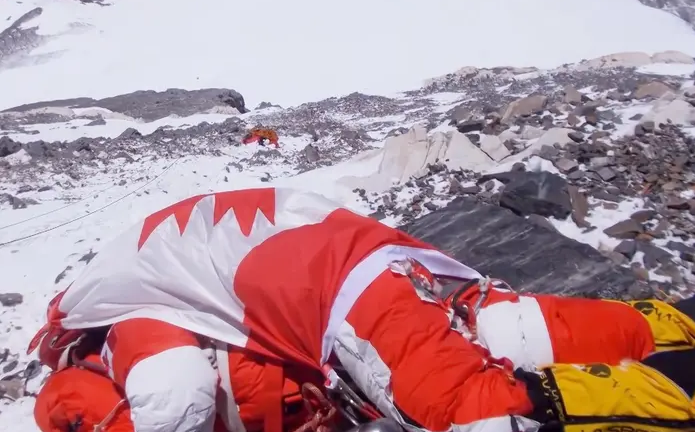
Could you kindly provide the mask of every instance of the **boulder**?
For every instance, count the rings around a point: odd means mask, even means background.
[[[514,161],[518,161],[535,154],[539,154],[542,148],[547,146],[552,147],[556,145],[563,147],[570,143],[575,142],[571,139],[569,134],[575,132],[573,129],[565,128],[551,128],[543,133],[539,138],[531,142],[531,144],[522,151],[514,156]]]
[[[655,98],[659,98],[670,92],[675,90],[664,83],[659,81],[653,81],[641,85],[633,92],[632,97],[636,99]]]
[[[428,165],[440,162],[452,169],[470,169],[481,170],[492,166],[496,163],[484,152],[470,141],[464,134],[454,131],[448,133],[436,132],[429,136],[425,127],[417,125],[410,129],[406,133],[388,138],[380,152],[380,161],[377,171],[365,177],[346,177],[338,181],[352,188],[362,188],[370,192],[383,192],[394,184],[406,181],[411,177],[425,174]]]
[[[480,177],[479,182],[483,182],[494,179],[506,184],[500,195],[500,206],[507,208],[521,216],[527,216],[533,214],[561,219],[567,218],[572,210],[571,202],[566,181],[561,176],[544,171],[537,172],[527,171],[512,171],[503,173],[488,174]]]
[[[548,97],[543,95],[530,95],[512,102],[505,108],[501,114],[501,121],[505,122],[509,121],[518,116],[527,116],[536,113],[542,112],[545,108],[548,101]]]
[[[97,100],[89,98],[79,98],[31,103],[7,109],[2,112],[20,112],[24,113],[47,109],[49,113],[65,115],[74,111],[71,109],[102,108],[128,118],[141,119],[147,122],[153,121],[173,115],[185,117],[204,112],[231,114],[248,112],[243,96],[235,90],[219,88],[211,88],[195,90],[187,90],[171,88],[160,92],[151,90],[134,92]]]
[[[0,139],[0,157],[5,157],[13,154],[17,152],[22,148],[21,144],[13,140],[6,136],[2,136]]]
[[[483,135],[480,144],[480,149],[488,155],[489,157],[498,162],[507,157],[511,155],[511,153],[504,144],[500,137],[493,135]]]
[[[578,104],[582,102],[582,95],[577,89],[569,85],[564,87],[563,92],[563,102],[568,103]]]
[[[441,249],[455,258],[483,274],[505,280],[518,290],[528,292],[607,298],[611,299],[630,298],[638,283],[630,270],[616,266],[612,261],[590,246],[566,237],[561,234],[518,216],[506,209],[496,206],[478,203],[473,199],[463,197],[454,201],[445,208],[436,211],[400,227],[404,231]]]
[[[666,51],[655,53],[651,58],[653,63],[663,63],[686,64],[695,64],[695,58],[689,55],[682,52],[673,50],[668,50],[670,51]]]
[[[670,121],[675,124],[688,126],[695,121],[695,108],[686,101],[681,99],[671,100],[673,101],[663,100],[655,101],[652,109],[640,119],[640,123],[654,122],[656,125],[665,124]]]
[[[627,68],[644,66],[652,63],[652,57],[648,54],[644,52],[621,52],[607,55],[592,59],[583,61],[576,65],[575,69],[579,71],[584,71],[588,70],[619,67],[623,67]]]

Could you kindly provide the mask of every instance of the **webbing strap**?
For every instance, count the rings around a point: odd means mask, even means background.
[[[283,432],[283,370],[282,366],[269,362],[265,364],[263,388],[264,386],[264,432]]]
[[[231,383],[227,345],[217,341],[215,348],[217,370],[220,378],[220,386],[222,391],[217,391],[216,404],[217,412],[220,416],[227,430],[231,432],[247,432],[241,419],[234,395]]]

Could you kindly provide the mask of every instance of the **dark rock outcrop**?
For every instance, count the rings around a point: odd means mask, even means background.
[[[184,117],[200,113],[218,106],[229,106],[235,108],[241,113],[245,113],[249,111],[245,106],[245,102],[243,96],[235,90],[214,88],[197,90],[170,89],[160,92],[151,90],[145,91],[139,91],[97,100],[90,98],[78,98],[31,103],[7,109],[1,112],[23,112],[40,108],[53,107],[84,108],[99,107],[127,115],[134,118],[140,118],[148,122],[160,119],[173,114]]]
[[[516,171],[498,173],[481,176],[478,182],[484,182],[494,179],[504,183],[505,187],[500,196],[500,205],[511,210],[519,215],[526,216],[532,214],[536,214],[547,217],[555,217],[559,219],[564,219],[571,213],[572,209],[570,198],[567,187],[567,182],[560,176],[544,171],[538,172]]]
[[[695,3],[691,0],[638,0],[643,4],[647,6],[666,11],[677,16],[689,24],[695,29]]]
[[[0,33],[0,66],[10,57],[30,50],[39,46],[45,38],[37,33],[38,27],[28,27],[23,25],[42,14],[44,9],[37,7],[27,12],[16,20],[8,27]]]
[[[619,267],[590,246],[565,237],[556,231],[550,230],[516,215],[507,209],[491,205],[478,203],[474,199],[458,198],[446,207],[402,226],[402,230],[443,250],[458,260],[474,268],[483,274],[502,279],[521,291],[614,299],[640,296],[636,279],[628,269]]]
[[[5,157],[9,155],[13,154],[19,151],[22,147],[22,145],[6,136],[2,136],[0,139],[0,157]]]

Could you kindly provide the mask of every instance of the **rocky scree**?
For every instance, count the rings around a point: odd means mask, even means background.
[[[695,1],[691,0],[638,0],[643,4],[650,7],[666,11],[677,16],[689,24],[695,29]]]
[[[444,161],[431,165],[423,176],[408,181],[384,194],[373,195],[358,191],[374,207],[376,217],[395,216],[403,224],[443,207],[455,197],[469,196],[477,202],[508,208],[514,217],[554,230],[547,218],[570,218],[584,231],[596,230],[590,219],[598,209],[611,210],[627,199],[640,198],[657,214],[625,234],[613,228],[605,234],[635,242],[638,253],[622,253],[629,244],[617,250],[600,250],[617,264],[629,267],[640,279],[649,280],[648,268],[662,273],[678,288],[692,283],[692,264],[679,248],[689,252],[693,222],[686,192],[692,189],[692,143],[682,119],[664,119],[670,108],[693,107],[695,94],[681,90],[685,77],[639,73],[635,68],[618,67],[575,70],[566,67],[547,72],[529,68],[468,69],[469,73],[449,74],[399,98],[353,94],[283,109],[271,106],[216,124],[205,123],[181,129],[161,128],[146,136],[131,128],[116,138],[83,138],[72,142],[19,144],[5,136],[0,143],[0,152],[5,158],[0,176],[16,185],[16,192],[4,200],[21,207],[21,190],[55,187],[70,188],[70,184],[41,184],[46,172],[66,173],[76,182],[93,172],[111,170],[110,165],[132,163],[144,155],[173,158],[191,154],[220,156],[223,149],[238,144],[246,129],[257,125],[275,128],[282,137],[306,137],[308,144],[300,151],[261,149],[254,156],[230,162],[227,170],[271,163],[286,163],[297,172],[340,162],[388,137],[400,135],[412,125],[420,124],[429,129],[447,127],[457,130],[498,162],[532,152],[556,165],[559,174],[535,172],[524,157],[506,174],[484,175],[473,170],[449,169]],[[147,103],[134,103],[142,92],[115,98],[119,109],[130,109],[131,114],[147,112]],[[621,112],[638,107],[648,108],[650,103],[661,103],[664,110],[625,120]],[[30,157],[28,162],[11,164],[7,160],[24,150]],[[615,133],[628,121],[637,123],[627,137]],[[56,106],[54,102],[19,108],[31,111]],[[178,95],[170,102],[190,100],[196,98]],[[29,125],[37,119],[18,116]],[[669,259],[658,250],[669,250]],[[95,101],[72,102],[97,105]]]
[[[39,7],[31,10],[13,21],[12,24],[0,33],[0,67],[10,67],[13,60],[16,61],[21,57],[20,54],[25,53],[41,45],[47,38],[37,33],[38,27],[23,27],[24,24],[39,16],[43,13],[43,9]]]
[[[484,175],[471,170],[449,169],[444,161],[429,165],[427,172],[381,194],[356,190],[373,207],[375,218],[394,217],[406,226],[417,224],[417,218],[445,207],[456,197],[467,197],[467,202],[498,206],[510,210],[503,219],[515,218],[521,232],[530,221],[546,230],[557,231],[548,218],[569,219],[586,234],[598,228],[591,222],[595,213],[617,211],[624,200],[644,201],[644,209],[603,229],[605,235],[621,241],[615,248],[599,245],[599,252],[615,264],[631,270],[635,279],[650,284],[650,293],[686,296],[695,291],[695,179],[694,92],[680,88],[685,78],[633,74],[625,70],[611,70],[593,74],[596,83],[590,86],[591,71],[575,75],[559,74],[559,82],[551,86],[546,78],[535,79],[534,95],[509,100],[504,96],[490,96],[503,103],[495,107],[488,102],[473,107],[463,104],[449,111],[450,123],[478,145],[489,135],[497,136],[507,150],[499,160],[512,159],[518,153],[532,154],[553,164],[557,173],[541,171],[531,166],[528,155],[513,165],[511,171]],[[622,111],[650,102],[657,107],[646,114],[636,114],[623,121]],[[450,91],[464,84],[453,79],[436,85]],[[490,268],[497,274],[504,273],[502,266],[482,262],[475,268]],[[505,261],[505,265],[523,272],[515,262],[527,262],[519,251],[517,261]],[[480,218],[466,220],[472,226],[479,226],[484,219],[481,211]],[[479,260],[458,250],[471,266]],[[592,92],[581,92],[571,83],[573,79]],[[500,85],[500,77],[496,75],[483,79]],[[523,248],[517,245],[502,254],[508,256]],[[615,133],[618,128],[626,129],[625,121],[631,121],[627,133]],[[481,246],[475,248],[477,256],[487,257]],[[623,290],[627,289],[624,281],[617,283]],[[465,232],[462,222],[456,229]],[[487,236],[494,231],[482,229]],[[515,280],[525,286],[524,278]],[[553,261],[551,253],[546,259]]]
[[[419,90],[408,92],[404,98],[392,98],[355,93],[341,98],[332,98],[287,109],[264,109],[248,115],[244,121],[229,121],[239,126],[238,132],[228,124],[199,125],[186,129],[160,129],[149,135],[139,136],[135,131],[127,131],[115,139],[85,138],[69,143],[47,143],[42,141],[20,144],[5,140],[0,146],[0,156],[23,149],[33,158],[34,164],[42,161],[44,170],[60,172],[81,170],[82,157],[90,158],[105,151],[106,158],[132,150],[140,154],[151,152],[161,157],[203,153],[216,154],[221,146],[238,142],[243,131],[253,126],[261,126],[275,128],[281,136],[308,136],[313,148],[290,156],[289,161],[302,171],[337,163],[375,145],[385,137],[402,133],[411,123],[424,122],[430,130],[447,121],[452,121],[464,132],[502,132],[511,125],[506,122],[491,122],[481,129],[481,118],[470,119],[474,113],[493,116],[495,107],[512,103],[522,94],[554,95],[558,89],[568,85],[577,88],[592,86],[598,91],[614,92],[608,97],[629,98],[630,90],[659,77],[637,73],[629,68],[598,69],[585,71],[541,73],[535,69],[498,68],[494,70],[476,69],[469,75],[453,74],[430,84]],[[58,106],[87,107],[107,106],[143,118],[160,118],[168,111],[190,114],[191,100],[198,110],[220,102],[212,93],[185,96],[183,90],[175,90],[173,95],[139,92],[99,101],[81,99],[33,104],[16,108],[0,117],[0,127],[7,133],[18,132],[32,124],[66,120],[49,108]],[[437,95],[448,92],[458,94],[460,102],[444,113]],[[532,125],[548,126],[549,117],[532,116],[525,120]],[[521,114],[533,108],[533,104],[525,103],[512,110],[509,115]],[[151,104],[164,97],[166,110]],[[518,78],[529,72],[536,73],[535,77]],[[552,106],[554,101],[540,98],[543,103]],[[95,122],[104,121],[95,115]],[[13,171],[23,170],[14,166]]]
[[[27,388],[27,383],[40,375],[41,371],[41,366],[37,360],[22,364],[19,353],[13,353],[6,348],[0,348],[0,399],[13,401],[26,396],[35,396],[35,394]],[[2,293],[0,296],[0,310],[13,308],[23,302],[23,296],[18,293]],[[8,331],[14,331],[21,330],[23,327],[9,323]]]

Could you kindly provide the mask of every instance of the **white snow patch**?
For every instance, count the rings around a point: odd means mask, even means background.
[[[695,64],[684,64],[662,63],[655,63],[637,68],[637,72],[648,74],[667,75],[688,77],[688,76],[695,72]]]
[[[642,5],[632,0],[583,0],[532,0],[521,2],[502,0],[415,0],[408,2],[360,0],[342,3],[315,0],[232,2],[224,0],[150,0],[118,0],[108,7],[86,6],[70,0],[33,2],[46,8],[37,21],[43,34],[58,35],[32,53],[59,53],[48,62],[0,71],[0,92],[3,96],[0,109],[31,102],[81,96],[99,98],[145,89],[228,87],[242,92],[251,107],[266,99],[286,106],[355,92],[385,94],[419,87],[423,79],[449,73],[465,65],[492,67],[501,65],[548,68],[617,52],[678,50],[695,56],[695,35],[686,23],[672,15]],[[478,41],[481,35],[490,35],[490,43],[457,44],[455,51],[447,41]],[[0,11],[16,11],[7,1],[0,4]],[[76,21],[89,26],[74,34]],[[237,17],[233,33],[229,27],[230,17]],[[261,28],[257,20],[243,17],[263,17]],[[360,22],[359,31],[355,31],[354,22]],[[505,48],[491,50],[490,45]]]
[[[12,154],[5,157],[4,160],[8,162],[9,164],[13,166],[25,164],[30,162],[32,158],[24,149],[20,149],[20,150]]]
[[[602,245],[611,249],[618,245],[621,240],[615,239],[608,236],[603,232],[605,229],[621,221],[629,218],[631,214],[644,208],[644,201],[641,199],[627,199],[617,204],[618,208],[614,210],[603,209],[600,205],[590,211],[586,219],[591,225],[597,228],[587,232],[577,226],[571,218],[564,220],[560,220],[553,218],[548,218],[558,230],[564,235],[580,242],[588,244],[597,249]],[[589,204],[596,204],[597,200],[589,197]]]
[[[39,140],[50,142],[57,141],[72,141],[82,137],[95,138],[99,137],[114,138],[118,136],[128,128],[134,128],[144,135],[150,134],[160,127],[166,126],[176,129],[194,126],[206,122],[213,124],[222,122],[235,115],[215,114],[197,114],[187,117],[179,117],[174,115],[147,123],[136,121],[111,118],[105,120],[105,125],[84,126],[93,121],[86,119],[78,119],[60,123],[36,124],[24,127],[25,130],[39,133],[12,133],[7,136],[18,142],[26,143]]]

